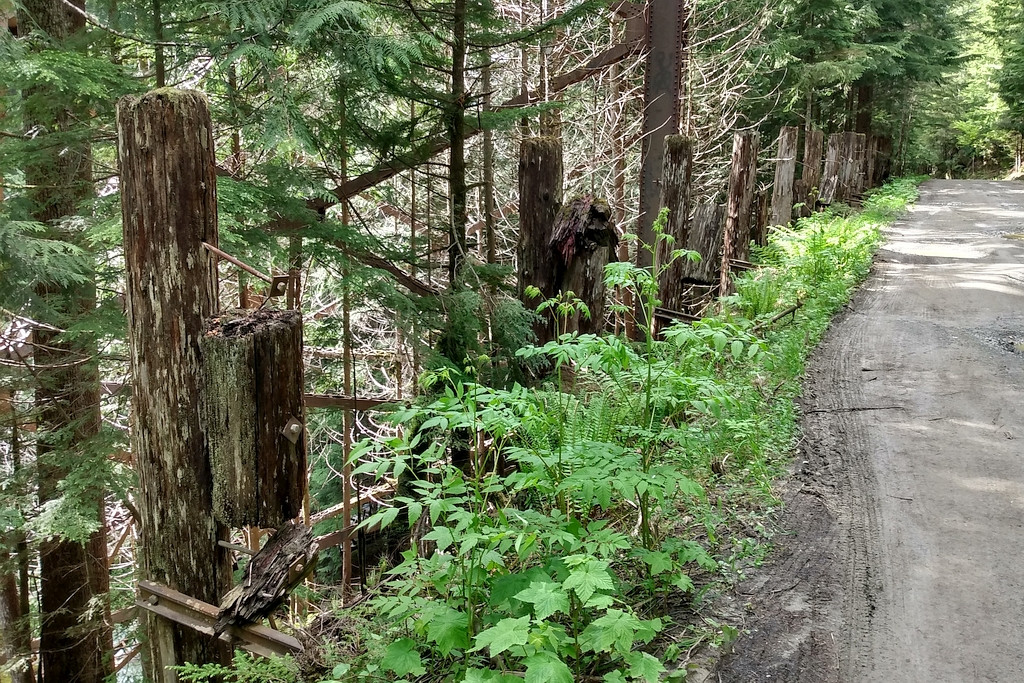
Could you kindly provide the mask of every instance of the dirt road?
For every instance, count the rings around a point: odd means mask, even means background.
[[[792,480],[784,484],[784,531],[771,560],[739,588],[748,630],[710,679],[724,681],[877,682],[1024,682],[1024,184],[974,181],[928,181],[914,211],[892,227],[869,280],[831,331],[810,365],[803,402],[805,436]]]

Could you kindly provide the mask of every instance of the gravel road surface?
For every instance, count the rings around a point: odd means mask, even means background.
[[[747,616],[743,634],[709,680],[828,682],[1024,682],[1024,183],[933,180],[924,184],[916,208],[890,229],[870,278],[829,332],[809,366],[804,396],[804,437],[792,478],[782,485],[786,507],[775,551],[767,563],[738,588]]]

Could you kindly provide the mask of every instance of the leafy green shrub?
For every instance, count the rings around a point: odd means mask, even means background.
[[[362,442],[351,453],[356,475],[402,482],[394,501],[363,522],[367,526],[407,522],[412,539],[399,564],[387,571],[359,616],[374,627],[360,639],[361,654],[335,662],[329,681],[419,680],[565,682],[597,677],[605,681],[660,680],[682,649],[656,647],[656,640],[674,625],[667,605],[699,599],[701,584],[733,578],[764,556],[765,524],[757,508],[773,505],[772,480],[782,469],[795,437],[797,381],[810,347],[868,269],[883,224],[913,197],[914,183],[900,180],[869,198],[862,213],[848,216],[825,212],[774,234],[758,255],[762,269],[738,277],[736,290],[716,317],[669,327],[659,341],[649,334],[638,344],[613,336],[565,334],[543,346],[520,349],[519,358],[553,368],[550,381],[538,387],[490,388],[449,367],[423,377],[433,397],[390,414],[400,436],[385,442]],[[649,271],[618,263],[609,270],[609,283],[634,288],[649,316],[656,304],[657,265]],[[575,313],[575,297],[568,295],[543,304],[565,317]],[[450,457],[453,443],[464,448],[469,434],[470,465],[454,466]],[[705,622],[721,640],[736,636],[730,625]]]

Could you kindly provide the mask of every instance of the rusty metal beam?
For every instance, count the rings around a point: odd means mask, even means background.
[[[393,403],[396,399],[384,397],[359,397],[331,394],[305,394],[305,407],[310,408],[331,408],[362,411],[371,410],[387,403]]]
[[[307,408],[332,408],[364,411],[373,409],[388,403],[393,403],[398,399],[385,397],[356,397],[337,394],[304,394],[304,403]],[[119,382],[102,382],[102,390],[104,395],[117,395],[128,386]],[[112,455],[112,459],[122,462],[130,462],[130,454],[122,451]]]
[[[370,499],[380,502],[390,499],[394,494],[394,486],[389,483],[362,491],[359,496],[354,497],[349,501],[349,505],[354,508],[366,499]],[[344,503],[339,503],[311,515],[310,524],[313,525],[335,517],[343,512],[344,507]]]
[[[209,636],[213,638],[219,611],[218,607],[190,597],[160,584],[141,579],[138,584],[138,597],[135,603],[138,607]],[[251,653],[265,657],[297,653],[303,650],[301,643],[292,636],[258,624],[250,624],[242,626],[230,625],[218,638],[231,643],[235,643]]]
[[[685,38],[686,0],[650,0],[648,7],[647,32],[647,51],[644,81],[644,106],[641,155],[640,211],[638,219],[637,234],[640,240],[647,244],[653,244],[653,225],[660,208],[660,183],[664,157],[664,140],[666,136],[679,133],[682,95],[683,49]],[[637,266],[648,267],[652,265],[652,256],[646,249],[637,249]]]

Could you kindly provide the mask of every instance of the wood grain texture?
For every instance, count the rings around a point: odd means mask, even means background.
[[[731,284],[729,262],[734,259],[749,260],[751,236],[750,231],[752,207],[756,180],[756,167],[760,138],[757,132],[749,131],[735,134],[731,166],[726,215],[726,221],[723,247],[720,292],[725,295],[731,291]]]
[[[783,127],[778,138],[778,149],[772,198],[770,225],[788,225],[792,219],[794,196],[794,185],[799,131],[798,127]]]
[[[212,479],[199,417],[200,342],[205,320],[215,312],[217,289],[215,258],[200,243],[217,244],[215,155],[208,109],[204,96],[194,92],[163,89],[138,97],[126,97],[117,104],[118,154],[120,166],[134,422],[132,443],[138,477],[141,520],[140,575],[203,601],[216,604],[230,585],[230,558],[216,541],[227,539],[227,530],[212,515]],[[146,673],[151,681],[177,681],[176,673],[166,667],[178,664],[227,661],[229,650],[207,636],[153,617],[146,619]]]
[[[664,264],[670,261],[672,251],[687,248],[690,217],[690,189],[692,170],[693,141],[685,136],[671,135],[665,138],[664,160],[661,187],[661,208],[669,210],[664,231],[672,240],[658,243],[658,264]],[[685,289],[684,274],[687,259],[678,259],[659,277],[659,297],[664,307],[673,310],[681,310],[682,297]]]
[[[562,147],[559,139],[550,137],[538,137],[525,139],[521,145],[519,171],[520,209],[520,235],[517,247],[519,296],[528,310],[533,310],[541,302],[557,294],[557,275],[550,244],[556,216],[561,207],[563,174]],[[533,325],[539,346],[551,339],[552,331],[547,321]],[[541,291],[541,299],[531,299],[525,296],[525,289],[531,285]]]

